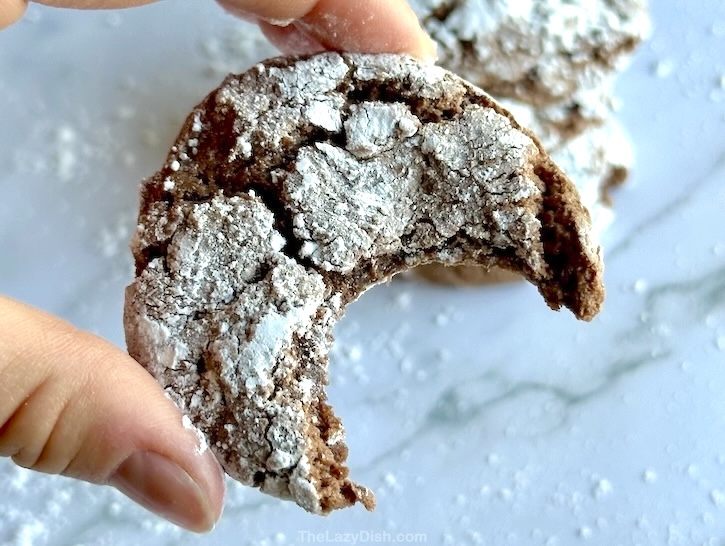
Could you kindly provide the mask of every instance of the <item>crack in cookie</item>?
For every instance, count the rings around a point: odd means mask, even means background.
[[[343,426],[328,404],[324,390],[333,328],[347,305],[370,287],[419,264],[434,263],[505,267],[534,282],[551,308],[569,307],[578,318],[589,320],[598,312],[604,297],[600,251],[590,238],[590,220],[573,185],[552,162],[536,139],[485,93],[441,68],[423,65],[405,56],[326,53],[309,57],[273,59],[228,79],[190,114],[163,168],[143,184],[139,227],[132,243],[138,277],[127,289],[124,321],[129,352],[153,374],[206,437],[225,470],[234,478],[320,514],[359,502],[371,509],[375,503],[371,491],[350,481]]]

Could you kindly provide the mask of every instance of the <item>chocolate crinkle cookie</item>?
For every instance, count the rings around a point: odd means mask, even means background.
[[[564,100],[583,88],[594,89],[614,71],[626,63],[628,56],[649,33],[650,29],[646,0],[409,0],[425,28],[439,45],[440,61],[442,65],[482,87],[496,96],[509,97],[540,106]]]
[[[624,182],[633,161],[629,139],[617,121],[611,118],[605,125],[591,128],[557,146],[550,150],[550,155],[554,162],[575,182],[582,203],[588,209],[592,222],[592,232],[596,240],[600,239],[607,228],[612,224],[614,215],[611,206],[611,190]],[[470,286],[520,281],[522,277],[510,270],[497,268],[487,269],[471,265],[463,265],[452,267],[435,263],[419,267],[412,271],[416,277],[439,284],[448,285]],[[516,118],[525,124],[527,109],[518,105],[514,111]]]
[[[412,0],[411,4],[424,26],[438,44],[439,64],[479,85],[514,114],[518,121],[537,135],[545,149],[576,185],[594,220],[597,234],[602,234],[614,217],[609,190],[625,181],[633,164],[632,144],[616,118],[616,100],[612,86],[639,44],[650,35],[651,27],[646,0]],[[510,272],[495,270],[489,273],[478,268],[431,265],[415,269],[414,276],[446,284],[476,284],[521,279]]]
[[[348,305],[369,287],[405,270],[428,262],[497,266],[516,272],[536,285],[551,308],[567,307],[579,318],[589,320],[598,312],[604,296],[600,250],[590,236],[591,222],[574,186],[544,152],[539,141],[488,95],[445,70],[396,55],[347,55],[328,53],[309,57],[272,59],[240,75],[230,76],[190,114],[163,168],[143,184],[139,225],[132,244],[137,276],[126,292],[125,325],[129,353],[150,371],[204,435],[229,476],[321,515],[359,502],[370,509],[375,505],[372,492],[348,479],[344,428],[326,400],[327,362],[334,327]]]

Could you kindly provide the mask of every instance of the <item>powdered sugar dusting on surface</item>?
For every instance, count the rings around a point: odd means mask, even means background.
[[[190,419],[187,415],[182,415],[182,424],[183,428],[191,431],[197,436],[198,440],[198,444],[197,453],[200,455],[207,451],[209,447],[206,438],[202,432],[198,428],[194,426]]]
[[[294,172],[285,178],[286,193],[294,213],[295,235],[302,240],[304,254],[326,270],[348,272],[361,260],[379,253],[392,252],[409,224],[419,218],[430,218],[441,237],[449,237],[461,230],[467,231],[485,229],[474,227],[478,208],[523,202],[539,191],[524,178],[513,178],[493,191],[498,169],[503,172],[528,155],[537,153],[531,140],[523,133],[513,130],[508,119],[490,109],[473,109],[462,114],[460,122],[437,126],[433,124],[422,126],[420,120],[402,103],[387,104],[371,101],[351,106],[345,125],[346,149],[353,157],[333,145],[320,143],[300,151]],[[431,212],[439,203],[410,191],[423,174],[419,150],[448,167],[444,175],[448,182],[445,186],[453,188],[456,180],[478,183],[487,191],[503,193],[496,202],[474,204],[472,189],[469,196],[457,195],[440,184],[436,199],[444,197],[444,203],[456,209],[451,215]],[[397,63],[363,64],[355,68],[355,75],[363,81],[379,78],[406,78],[412,92],[433,99],[442,85],[459,86],[454,80],[444,84],[444,72],[437,68],[408,72],[408,67]],[[513,225],[519,225],[523,239],[530,239],[538,228],[536,219],[523,208],[509,212],[494,212],[496,245],[512,244],[500,234],[515,231]],[[346,75],[338,60],[314,59],[305,62],[314,73]],[[486,161],[486,153],[494,148],[494,138],[506,153],[495,168]],[[311,87],[316,92],[335,90],[342,80],[324,81]],[[316,182],[321,179],[337,181],[322,190]],[[283,100],[298,100],[296,91],[288,90]],[[307,91],[311,84],[306,81],[296,84]],[[290,76],[282,76],[284,82],[292,81]],[[325,67],[312,66],[324,61]],[[482,235],[479,231],[471,234],[478,237]],[[533,256],[525,250],[521,255]],[[344,238],[333,233],[345,233]]]
[[[63,477],[42,474],[18,467],[5,458],[0,463],[0,489],[6,495],[13,495],[20,501],[6,505],[0,513],[0,543],[4,546],[36,546],[40,545],[67,546],[90,543],[120,544],[120,536],[151,539],[160,544],[180,539],[182,532],[179,528],[156,517],[134,504],[113,488],[100,486]],[[78,506],[83,506],[83,514],[94,509],[94,519],[72,523]],[[25,497],[32,497],[37,500],[32,505],[22,502]]]

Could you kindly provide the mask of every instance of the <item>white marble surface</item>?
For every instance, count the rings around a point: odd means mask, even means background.
[[[338,341],[332,361],[330,398],[348,428],[352,477],[377,490],[378,508],[373,514],[357,507],[322,518],[230,483],[226,512],[214,532],[203,537],[185,533],[143,512],[113,490],[28,472],[0,460],[0,545],[242,544],[380,543],[416,538],[429,544],[725,544],[725,36],[725,4],[721,0],[653,1],[654,34],[618,85],[623,119],[636,144],[638,165],[629,184],[616,194],[617,218],[606,239],[608,300],[601,315],[590,324],[576,322],[569,313],[551,313],[531,286],[513,285],[456,291],[402,281],[372,290],[351,308],[337,330]],[[64,12],[33,5],[25,21],[0,34],[0,291],[56,313],[122,346],[122,290],[132,275],[126,243],[134,222],[138,181],[158,168],[185,114],[231,70],[240,70],[272,52],[253,30],[225,15],[211,2],[177,0],[125,12],[92,13]]]

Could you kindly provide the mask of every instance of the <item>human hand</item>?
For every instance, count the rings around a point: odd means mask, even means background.
[[[240,17],[258,23],[267,38],[285,53],[310,53],[329,49],[333,50],[375,53],[408,53],[424,61],[433,61],[435,57],[435,45],[421,28],[415,15],[405,0],[216,0],[228,11]],[[34,0],[50,6],[90,9],[107,9],[137,6],[151,3],[156,0]],[[0,0],[0,30],[19,20],[25,11],[29,0]]]
[[[200,439],[194,431],[183,426],[181,412],[165,394],[159,384],[127,354],[116,347],[59,319],[0,295],[0,456],[9,456],[21,466],[44,472],[82,479],[93,483],[113,485],[143,506],[181,526],[194,531],[209,531],[221,513],[224,493],[223,473],[209,449],[200,454]]]
[[[10,456],[19,466],[114,486],[153,512],[192,531],[208,531],[221,515],[224,492],[223,473],[209,449],[200,454],[198,435],[182,424],[182,414],[152,377],[122,350],[57,318],[0,295],[0,456]],[[406,52],[421,59],[432,59],[435,50],[404,0],[218,0],[230,12],[258,23],[270,40],[287,53],[304,53],[328,49],[373,52]],[[154,0],[39,0],[44,4],[61,7],[90,8],[113,8],[143,5]],[[0,29],[21,18],[28,0],[0,0]]]
[[[372,53],[408,53],[424,61],[433,62],[435,58],[435,44],[421,28],[416,16],[405,0],[224,0],[217,0],[225,9],[241,17],[258,23],[266,37],[284,53],[312,53],[326,50],[349,51]]]

